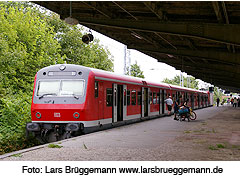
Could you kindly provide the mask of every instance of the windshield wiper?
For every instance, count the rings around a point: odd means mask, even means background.
[[[72,94],[74,98],[79,99],[79,97],[74,94]]]
[[[47,93],[42,95],[38,98],[40,99],[44,97],[44,96],[51,95],[56,95],[57,97],[57,94],[55,93]]]

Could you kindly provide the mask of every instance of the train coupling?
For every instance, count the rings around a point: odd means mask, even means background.
[[[70,132],[75,131],[79,131],[80,127],[80,124],[76,123],[69,123],[67,124],[65,129],[67,130],[65,131],[72,131]]]
[[[27,131],[32,131],[37,132],[35,131],[40,131],[40,127],[38,123],[27,123],[26,127]]]

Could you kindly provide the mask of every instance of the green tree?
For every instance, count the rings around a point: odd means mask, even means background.
[[[222,99],[223,94],[221,90],[218,89],[220,88],[214,87],[213,99],[215,103],[218,97],[219,98],[221,103]]]
[[[42,20],[28,7],[27,11],[22,8],[17,8],[11,7],[7,8],[1,4],[0,9],[0,63],[1,61],[0,70],[1,88],[0,92],[2,95],[6,94],[9,89],[13,93],[17,93],[20,91],[28,91],[32,89],[32,82],[33,82],[35,73],[41,68],[55,63],[56,62],[62,62],[61,57],[59,53],[60,49],[60,45],[56,39],[54,39],[54,34],[52,28],[49,26]]]
[[[30,142],[25,135],[25,128],[26,122],[30,121],[31,117],[31,113],[30,109],[34,78],[37,71],[42,68],[57,63],[64,63],[64,60],[72,59],[71,63],[80,64],[92,67],[108,70],[112,70],[113,66],[112,60],[109,52],[99,45],[99,40],[95,40],[92,44],[86,45],[81,42],[82,33],[81,32],[83,28],[75,26],[69,26],[58,18],[52,18],[57,15],[53,13],[45,13],[43,8],[41,11],[30,3],[26,2],[0,2],[0,89],[0,154],[29,147],[36,143],[33,138]],[[53,19],[56,21],[51,21]]]
[[[178,85],[179,87],[180,83],[180,77],[181,76],[177,75],[172,79],[165,78],[162,82],[169,84]],[[190,85],[189,88],[196,89],[198,89],[198,81],[195,81],[197,80],[193,77],[189,77],[190,81]],[[184,87],[187,87],[187,77],[184,77]]]
[[[141,71],[140,67],[137,63],[136,61],[135,64],[131,65],[130,68],[130,72],[128,68],[127,72],[127,76],[128,74],[129,76],[131,71],[131,76],[142,78],[144,78],[143,71]]]

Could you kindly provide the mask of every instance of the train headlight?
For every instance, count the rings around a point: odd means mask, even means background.
[[[80,116],[81,115],[77,112],[76,111],[73,115],[74,118],[78,119]]]
[[[41,117],[41,113],[39,112],[38,113],[37,111],[36,116],[39,120]]]
[[[58,68],[62,71],[67,67],[64,65],[62,65]]]

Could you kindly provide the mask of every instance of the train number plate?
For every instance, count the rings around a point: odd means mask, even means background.
[[[61,117],[61,114],[56,112],[54,112],[54,117]]]

